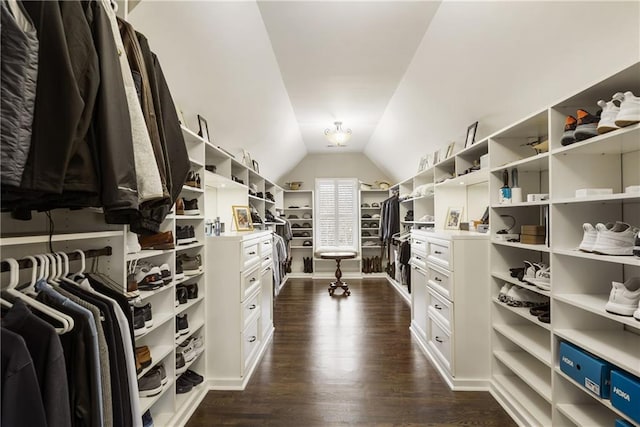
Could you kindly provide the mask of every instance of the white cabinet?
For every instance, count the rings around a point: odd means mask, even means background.
[[[412,316],[411,331],[425,353],[450,387],[455,390],[472,390],[488,388],[490,374],[489,339],[489,288],[487,279],[488,271],[488,236],[477,233],[453,231],[434,231],[413,230],[411,236],[412,264]]]
[[[207,362],[210,385],[212,389],[244,389],[273,334],[273,305],[272,258],[272,235],[268,230],[250,233],[226,233],[222,235],[207,238],[207,293],[213,297],[208,305],[207,330],[207,341],[215,346],[208,352]]]

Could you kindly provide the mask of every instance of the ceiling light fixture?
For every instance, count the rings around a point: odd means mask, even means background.
[[[335,128],[331,128],[325,129],[325,135],[329,141],[335,146],[344,146],[351,137],[352,133],[351,129],[342,130],[342,122],[337,121],[334,122]]]

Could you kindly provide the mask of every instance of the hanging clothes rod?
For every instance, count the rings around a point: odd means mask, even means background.
[[[112,255],[112,246],[107,246],[100,249],[96,249],[84,251],[83,250],[85,258],[93,258],[101,256],[108,256]],[[33,266],[31,259],[21,259],[17,261],[20,269],[32,268]],[[77,260],[81,259],[81,255],[77,252],[66,253],[70,261]],[[8,262],[2,261],[0,269],[0,272],[6,272],[10,271],[10,267]]]

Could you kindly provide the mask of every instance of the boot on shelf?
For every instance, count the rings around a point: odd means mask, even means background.
[[[371,259],[367,257],[367,258],[364,259],[365,265],[365,274],[369,274],[371,271]]]

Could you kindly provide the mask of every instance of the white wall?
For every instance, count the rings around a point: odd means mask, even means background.
[[[286,189],[285,182],[296,181],[303,181],[303,185],[302,189],[313,189],[315,184],[315,178],[325,178],[329,177],[342,178],[357,178],[366,183],[372,184],[376,181],[380,181],[384,180],[390,182],[388,177],[362,153],[338,153],[334,154],[310,154],[305,157],[287,174],[278,183]]]
[[[463,142],[467,126],[479,120],[478,138],[488,135],[640,60],[640,3],[604,1],[585,2],[537,1],[533,2],[497,1],[458,2],[448,1],[442,3],[365,150],[367,156],[397,182],[415,173],[420,157],[453,141]],[[597,109],[596,104],[584,107],[594,114]]]

